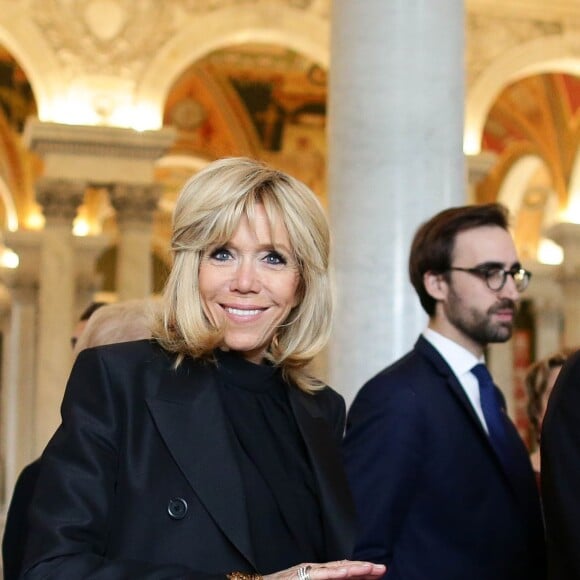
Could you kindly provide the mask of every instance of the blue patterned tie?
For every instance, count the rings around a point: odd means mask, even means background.
[[[479,384],[481,406],[488,429],[490,441],[519,503],[523,508],[525,517],[533,523],[536,514],[540,514],[540,507],[538,490],[526,447],[515,427],[504,411],[499,393],[487,368],[482,364],[478,364],[470,370],[477,379]]]
[[[497,391],[492,378],[485,364],[479,363],[470,370],[476,377],[479,384],[480,400],[483,413],[488,430],[490,439],[495,450],[502,459],[507,459],[506,452],[506,427],[504,414]]]
[[[491,443],[509,477],[518,488],[522,485],[526,485],[533,474],[526,449],[519,435],[503,409],[497,389],[486,366],[480,363],[473,367],[471,371],[476,377],[479,384],[480,400]]]

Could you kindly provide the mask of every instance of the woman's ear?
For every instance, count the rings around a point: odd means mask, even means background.
[[[436,300],[443,300],[447,297],[448,289],[448,283],[445,278],[444,274],[431,271],[427,271],[423,276],[423,284],[428,294]]]

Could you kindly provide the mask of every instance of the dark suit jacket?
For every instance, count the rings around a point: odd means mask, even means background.
[[[188,358],[175,371],[174,358],[152,341],[145,340],[86,350],[79,355],[72,372],[62,406],[62,423],[43,454],[40,476],[30,513],[31,530],[25,561],[26,579],[54,578],[149,579],[220,577],[233,570],[255,572],[248,523],[253,514],[247,513],[242,482],[211,366]],[[342,436],[345,412],[343,398],[328,388],[312,396],[290,387],[290,401],[318,483],[328,559],[344,558],[351,552],[354,539],[354,510],[341,464],[338,444]]]
[[[16,580],[20,575],[25,546],[28,535],[28,512],[40,470],[40,460],[37,459],[23,469],[17,480],[7,514],[2,545],[3,568],[4,580]]]
[[[527,484],[516,490],[505,473],[480,422],[455,375],[434,347],[421,336],[413,351],[373,378],[359,392],[349,413],[344,449],[347,472],[358,513],[359,523],[355,557],[389,565],[386,578],[393,580],[529,580],[544,578],[544,555],[543,534],[538,495],[530,465]]]
[[[571,356],[562,369],[552,392],[543,422],[541,441],[541,482],[547,533],[548,557],[548,577],[552,580],[580,580],[580,351]]]

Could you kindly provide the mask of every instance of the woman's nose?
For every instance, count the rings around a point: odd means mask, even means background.
[[[259,292],[261,286],[259,274],[257,265],[254,260],[246,259],[242,259],[236,266],[231,283],[231,290],[243,293]]]

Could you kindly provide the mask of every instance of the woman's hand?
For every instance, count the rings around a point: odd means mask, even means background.
[[[317,564],[302,564],[279,572],[264,576],[264,580],[321,580],[344,579],[367,580],[374,580],[379,578],[385,574],[386,570],[386,566],[367,562],[343,560],[339,561]],[[302,569],[301,573],[298,572]]]

